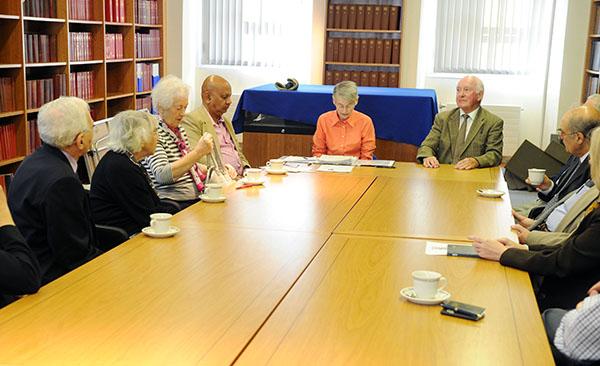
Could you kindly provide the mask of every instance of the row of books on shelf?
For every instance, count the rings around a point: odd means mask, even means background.
[[[158,9],[158,0],[135,0],[135,18],[137,23],[144,24],[159,24]]]
[[[25,16],[37,17],[52,18],[56,18],[57,15],[56,10],[56,0],[25,0],[23,3],[23,11]],[[8,0],[1,0],[6,1]]]
[[[353,81],[360,86],[387,87],[398,87],[398,72],[370,71],[351,71],[327,70],[325,73],[325,84],[330,85],[334,85],[342,81],[348,80]]]
[[[17,127],[16,123],[7,123],[9,124],[0,125],[0,160],[5,160],[15,158],[17,157]]]
[[[28,63],[38,63],[53,62],[57,60],[57,48],[56,35],[51,34],[31,33],[25,33],[24,38],[26,61]]]
[[[73,61],[88,61],[93,59],[92,41],[93,41],[91,32],[69,32],[69,38],[70,60]]]
[[[327,28],[346,29],[361,29],[384,30],[399,30],[399,22],[401,9],[397,6],[379,5],[345,4],[330,4],[328,7],[327,22]]]
[[[15,99],[15,95],[14,91],[15,81],[13,77],[0,77],[0,112],[6,112],[15,111],[16,109]]]
[[[590,69],[598,71],[600,70],[600,41],[594,41],[592,44],[590,58]]]
[[[78,20],[92,20],[92,0],[69,0],[69,19]]]
[[[95,82],[93,74],[93,71],[83,71],[77,72],[70,73],[70,95],[79,97],[80,98],[86,100],[92,99],[94,96]]]
[[[140,97],[136,98],[136,110],[145,109],[146,109],[152,113],[154,113],[152,106],[152,101],[151,96],[143,96],[145,97]]]
[[[27,108],[30,109],[40,108],[44,104],[57,98],[62,95],[67,95],[66,88],[66,74],[57,74],[50,78],[31,80],[26,80]]]
[[[155,29],[150,31],[147,33],[135,33],[135,42],[136,58],[143,58],[160,57],[160,31]]]
[[[381,39],[333,38],[328,38],[326,44],[326,62],[333,62],[371,63],[386,64],[398,64],[400,52],[400,39]]]
[[[29,133],[28,140],[30,148],[30,152],[32,152],[36,150],[40,145],[41,147],[41,140],[39,134],[39,132],[37,126],[37,120],[38,119],[35,118],[28,120],[29,126]]]
[[[160,79],[159,70],[159,64],[157,63],[148,64],[144,63],[137,63],[136,66],[136,88],[137,92],[151,91]]]
[[[124,23],[126,18],[125,7],[125,0],[105,0],[105,22],[111,22]]]
[[[106,33],[105,36],[105,51],[106,59],[120,59],[124,58],[123,47],[123,35],[120,33]]]

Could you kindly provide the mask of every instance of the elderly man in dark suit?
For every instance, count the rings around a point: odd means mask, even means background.
[[[34,254],[26,243],[24,239],[15,226],[9,210],[3,189],[0,186],[0,307],[1,307],[14,300],[17,295],[36,292],[40,286],[40,278],[39,265]]]
[[[96,246],[95,235],[88,198],[76,173],[78,159],[88,151],[91,145],[93,134],[93,122],[90,116],[88,103],[78,98],[72,97],[62,97],[43,106],[38,114],[38,130],[44,145],[23,161],[16,173],[9,190],[9,205],[17,226],[34,252],[41,267],[42,283],[46,284],[93,258],[100,253]]]
[[[437,168],[441,164],[455,164],[455,168],[466,170],[481,167],[497,166],[501,163],[503,143],[503,120],[480,106],[484,91],[483,83],[476,76],[467,76],[459,81],[456,90],[456,101],[458,108],[439,113],[435,118],[431,131],[422,143],[417,152],[417,161],[427,168]]]

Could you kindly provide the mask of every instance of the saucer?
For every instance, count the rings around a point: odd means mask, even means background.
[[[265,169],[268,174],[279,175],[287,174],[287,171],[284,167],[284,169],[277,169],[279,170],[273,169],[267,166]]]
[[[265,179],[266,178],[262,177],[257,180],[250,180],[246,178],[248,177],[244,177],[240,179],[241,182],[246,185],[260,185],[264,184],[265,180]]]
[[[411,302],[419,304],[428,305],[435,305],[441,303],[451,297],[450,293],[443,290],[439,290],[434,298],[428,299],[418,298],[413,288],[414,287],[405,287],[400,292],[401,296]]]
[[[153,227],[146,227],[142,229],[142,232],[146,235],[152,237],[159,238],[163,238],[172,236],[178,233],[180,230],[179,228],[171,225],[169,231],[162,233],[157,233],[151,228]]]
[[[477,189],[476,191],[480,196],[492,198],[498,198],[505,194],[505,192],[493,189]]]
[[[226,198],[225,196],[215,197],[217,198],[209,197],[209,196],[205,194],[202,194],[198,197],[202,200],[201,201],[209,203],[216,203],[223,202],[227,199]]]

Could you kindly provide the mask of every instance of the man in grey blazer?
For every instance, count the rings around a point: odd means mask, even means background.
[[[215,148],[217,155],[214,159],[219,159],[223,164],[230,176],[234,178],[243,174],[243,169],[250,166],[242,151],[241,147],[236,137],[231,121],[224,116],[231,104],[231,86],[225,79],[217,75],[210,75],[204,81],[202,85],[202,106],[187,115],[183,118],[182,124],[185,128],[191,146],[195,146],[196,143],[205,132],[211,133],[215,142]],[[210,167],[213,163],[210,158],[199,162]]]
[[[570,193],[562,199],[551,213],[543,217],[533,220],[522,215],[514,213],[515,219],[519,222],[511,227],[517,233],[520,243],[531,245],[543,244],[548,245],[556,245],[561,243],[567,239],[577,228],[589,210],[597,201],[600,195],[599,191],[591,180],[578,189]],[[550,228],[551,225],[546,225],[546,221],[558,210],[563,210],[568,209],[560,221],[555,227],[552,224],[552,231],[541,230],[546,227]]]
[[[441,164],[455,164],[456,169],[466,170],[481,167],[497,166],[501,163],[503,143],[503,120],[480,106],[484,91],[483,83],[476,76],[467,76],[459,81],[456,90],[456,103],[458,108],[438,113],[435,118],[431,131],[422,143],[417,152],[417,161],[427,168],[437,168]]]

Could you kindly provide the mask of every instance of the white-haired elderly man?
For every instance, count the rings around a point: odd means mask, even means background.
[[[206,166],[197,162],[204,156],[211,152],[213,148],[213,137],[208,133],[204,133],[194,145],[190,145],[185,128],[181,124],[188,104],[189,88],[181,79],[171,75],[167,75],[159,81],[152,92],[153,107],[159,112],[158,137],[156,149],[153,155],[146,158],[142,161],[160,198],[176,201],[184,208],[198,201],[199,194],[203,191],[206,177]]]
[[[139,161],[155,152],[157,141],[157,130],[158,122],[154,116],[142,111],[125,111],[116,115],[112,120],[109,137],[110,150],[104,155],[94,172],[91,183],[90,197],[93,219],[96,224],[115,226],[123,229],[130,235],[137,233],[150,224],[150,214],[158,212],[176,213],[175,206],[163,204],[152,187],[146,171]]]
[[[454,164],[456,169],[466,170],[481,167],[497,166],[501,163],[503,144],[503,120],[480,106],[484,92],[483,82],[475,76],[467,76],[460,80],[456,88],[456,100],[457,108],[437,114],[430,132],[421,145],[417,152],[417,161],[427,168],[438,168],[440,164]]]
[[[318,157],[322,155],[339,155],[354,156],[360,159],[371,160],[376,147],[375,129],[370,117],[354,109],[358,102],[358,93],[356,84],[351,81],[343,81],[334,86],[332,99],[336,109],[322,114],[318,118],[316,130],[313,138],[312,155]]]
[[[63,97],[43,105],[38,114],[38,128],[43,145],[31,155],[25,159],[17,170],[9,189],[8,201],[16,225],[35,254],[40,265],[43,285],[77,267],[98,255],[100,251],[96,246],[95,233],[88,200],[81,183],[76,173],[78,159],[89,150],[93,136],[93,123],[87,102],[75,97]]]

